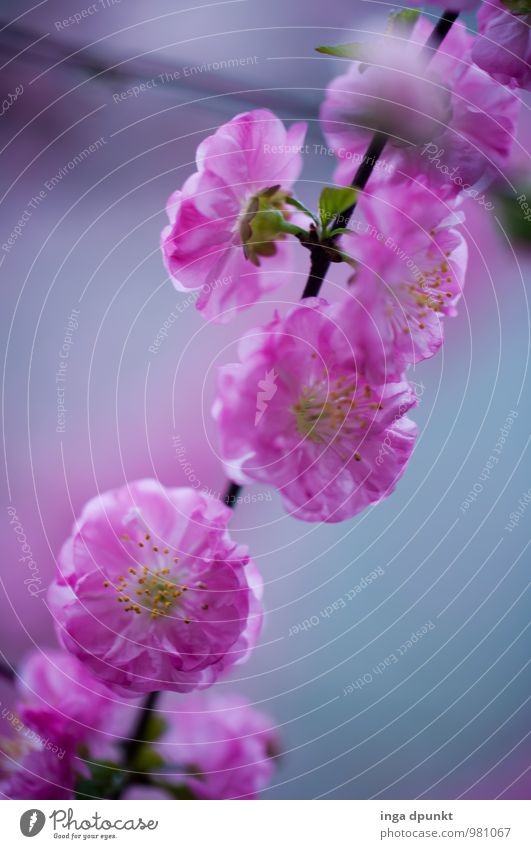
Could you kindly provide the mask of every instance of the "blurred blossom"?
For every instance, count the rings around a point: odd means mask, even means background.
[[[174,696],[166,694],[161,704],[168,727],[156,747],[169,767],[173,764],[183,764],[188,768],[175,774],[169,773],[172,781],[186,785],[195,796],[202,799],[253,799],[268,785],[274,771],[274,759],[280,749],[278,732],[267,715],[256,709],[244,698],[233,694],[225,695],[192,696],[184,702],[177,702]]]
[[[456,314],[456,304],[462,292],[467,264],[467,247],[464,237],[457,227],[463,220],[463,213],[454,211],[420,184],[380,185],[360,198],[357,210],[364,220],[355,222],[352,235],[343,236],[343,248],[357,261],[351,281],[352,298],[345,299],[345,312],[358,316],[360,311],[355,302],[361,303],[373,321],[358,321],[357,339],[367,350],[383,343],[386,357],[366,359],[375,370],[374,379],[385,380],[394,367],[398,376],[408,363],[417,363],[436,354],[443,341],[442,317]]]
[[[472,49],[472,59],[496,80],[504,84],[512,84],[528,90],[531,88],[531,12],[527,3],[511,2],[504,3],[499,0],[491,0],[483,3],[478,13],[479,36],[475,39]]]
[[[93,757],[102,758],[111,757],[116,753],[118,744],[126,732],[130,722],[134,721],[134,707],[120,703],[109,689],[92,675],[88,667],[71,654],[60,650],[49,650],[45,653],[35,650],[20,667],[18,687],[21,699],[19,711],[22,720],[41,735],[50,739],[65,741],[72,746],[84,745]]]
[[[130,695],[162,689],[185,692],[212,684],[226,667],[245,660],[257,640],[261,622],[261,579],[245,548],[234,543],[225,529],[232,512],[217,499],[190,489],[167,489],[153,480],[142,480],[105,493],[89,501],[60,554],[58,579],[50,588],[49,599],[62,645],[86,663],[91,672],[120,694]]]
[[[426,174],[437,192],[443,187],[445,196],[457,195],[464,186],[493,179],[509,159],[520,104],[512,91],[498,84],[486,73],[471,62],[470,53],[473,40],[463,25],[455,23],[427,70],[419,70],[420,79],[388,64],[384,57],[388,50],[381,48],[377,57],[378,71],[388,78],[371,92],[366,81],[369,70],[363,70],[359,62],[353,62],[347,74],[331,82],[321,112],[323,130],[329,143],[341,160],[334,175],[338,183],[350,183],[354,173],[353,157],[363,154],[373,129],[383,129],[391,134],[385,157],[392,157],[395,170],[393,179],[417,178],[420,172]],[[399,41],[405,68],[419,59],[415,58],[431,32],[432,26],[425,18],[418,18],[410,42]],[[379,119],[367,121],[364,103],[381,97],[386,92],[382,106],[384,119],[388,111],[391,118],[387,128]],[[399,106],[398,113],[390,107],[387,98]],[[447,180],[449,172],[454,179]]]
[[[437,77],[426,71],[418,51],[404,40],[388,36],[364,47],[363,60],[350,63],[346,73],[334,79],[328,88],[321,112],[323,131],[333,146],[351,148],[354,133],[367,145],[371,132],[376,130],[388,134],[395,145],[417,145],[431,140],[437,135],[449,115],[450,94],[440,83]]]
[[[0,739],[0,792],[9,799],[42,799],[46,800],[63,799],[73,799],[75,779],[73,750],[68,750],[61,759],[52,751],[27,741],[15,741]]]

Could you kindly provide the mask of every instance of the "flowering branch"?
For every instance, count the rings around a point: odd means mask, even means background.
[[[284,281],[292,256],[286,237],[293,236],[310,251],[310,273],[299,305],[251,333],[240,347],[240,362],[220,368],[215,409],[224,464],[251,479],[276,486],[290,514],[309,522],[340,522],[390,495],[411,457],[418,429],[407,413],[419,400],[407,369],[435,354],[443,343],[442,317],[455,315],[465,278],[467,255],[460,204],[468,189],[508,162],[519,106],[509,85],[518,80],[531,83],[518,67],[507,70],[507,87],[498,84],[498,57],[481,53],[481,63],[493,69],[494,80],[474,65],[474,39],[459,25],[428,75],[425,71],[459,14],[446,10],[434,28],[415,9],[392,13],[387,33],[375,43],[318,48],[322,52],[353,59],[344,75],[330,82],[321,114],[324,136],[339,158],[334,185],[323,188],[316,216],[291,193],[301,169],[306,124],[286,125],[268,109],[239,114],[200,143],[196,171],[170,199],[162,246],[166,265],[179,290],[200,290],[196,306],[208,318],[219,319],[250,305]],[[120,798],[131,785],[144,784],[174,798],[253,798],[269,781],[277,740],[269,719],[240,697],[191,695],[172,710],[172,693],[187,693],[212,685],[230,666],[247,660],[260,634],[262,580],[245,547],[232,540],[227,527],[242,486],[229,481],[222,500],[188,487],[166,488],[156,480],[139,480],[100,495],[86,505],[58,559],[58,574],[48,593],[50,608],[59,626],[61,650],[32,654],[17,674],[20,719],[42,735],[21,753],[21,762],[0,788],[9,798],[43,798],[43,784],[63,789],[65,796]],[[316,298],[332,262],[344,262],[355,267],[356,298],[348,295],[331,303]],[[374,180],[374,191],[364,191],[387,143],[395,169],[390,180]],[[133,730],[124,738],[131,716],[112,695],[138,698]],[[358,201],[366,231],[354,233],[348,225]],[[193,746],[213,724],[216,747]],[[161,710],[155,682],[165,682],[164,721],[154,713]],[[436,170],[419,152],[421,145],[438,155]],[[414,27],[420,52],[408,49],[407,38]],[[454,170],[439,161],[446,145]],[[61,711],[67,691],[70,716],[67,723]],[[13,680],[12,671],[2,663],[0,675]],[[490,26],[482,7],[479,29]],[[299,213],[308,218],[307,230],[299,226]],[[453,0],[454,11],[471,0]],[[353,177],[351,163],[363,157]],[[375,128],[370,143],[364,127]],[[252,764],[244,748],[249,737]],[[520,22],[508,13],[510,28]],[[95,620],[106,624],[96,634]]]
[[[337,250],[338,235],[333,235],[327,238],[326,243],[306,244],[310,251],[310,272],[301,299],[317,296],[333,261],[333,252]],[[362,192],[368,182],[388,140],[388,136],[384,133],[377,131],[372,138],[351,183],[351,187]],[[459,12],[446,10],[442,14],[421,51],[421,56],[427,65],[459,16]],[[357,203],[357,197],[352,204],[335,218],[330,230],[333,231],[347,228]],[[228,480],[223,501],[230,507],[235,508],[237,497],[243,486]]]
[[[318,244],[310,246],[311,262],[309,276],[301,297],[303,299],[317,296],[333,261],[329,252],[336,250],[339,235],[328,237],[326,245]],[[351,183],[352,188],[362,191],[368,182],[388,140],[387,134],[375,132],[370,142]],[[421,53],[427,64],[440,46],[459,14],[458,12],[444,11],[424,46]],[[138,726],[133,736],[138,739],[127,741],[125,766],[130,765],[149,722],[150,714],[155,709],[157,693],[151,693],[147,698],[140,717]],[[347,228],[357,203],[355,198],[353,203],[335,218],[330,228],[331,232],[340,229]],[[237,498],[243,487],[229,480],[223,497],[224,504],[234,509],[237,503]]]

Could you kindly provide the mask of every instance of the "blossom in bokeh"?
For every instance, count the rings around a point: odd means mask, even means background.
[[[162,689],[184,692],[212,684],[226,667],[246,659],[256,641],[261,623],[260,577],[245,548],[232,542],[226,527],[232,512],[216,498],[187,488],[167,489],[154,480],[142,480],[97,496],[86,505],[59,557],[59,576],[49,590],[49,599],[61,643],[88,666],[91,672],[117,692],[130,695]]]
[[[166,763],[169,781],[187,786],[194,796],[201,799],[253,799],[268,785],[274,771],[274,759],[280,749],[278,733],[269,717],[255,708],[245,698],[234,695],[195,695],[179,703],[173,694],[165,694],[161,706],[167,727],[156,747]],[[183,765],[184,769],[171,770],[171,764]]]
[[[92,757],[101,758],[111,757],[127,729],[134,721],[134,706],[122,702],[99,680],[94,677],[87,666],[70,653],[60,650],[48,650],[45,655],[42,651],[34,650],[21,665],[17,681],[20,701],[17,707],[20,717],[28,727],[35,730],[43,737],[63,742],[74,747],[84,746]]]
[[[24,740],[16,740],[0,738],[0,793],[9,799],[18,800],[36,800],[73,799],[75,782],[74,760],[72,751],[61,752],[59,756],[51,750]]]
[[[240,363],[220,368],[217,397],[213,411],[219,427],[222,457],[229,477],[238,482],[258,481],[278,487],[289,513],[306,521],[338,521],[352,517],[371,503],[378,502],[390,493],[403,472],[413,449],[416,433],[415,424],[404,415],[415,403],[414,391],[404,379],[373,383],[367,378],[371,357],[383,355],[380,349],[362,351],[357,345],[355,332],[346,333],[338,321],[337,307],[331,308],[323,300],[307,299],[284,318],[275,317],[269,325],[252,331],[240,343]]]
[[[497,80],[504,84],[512,84],[529,90],[531,86],[531,14],[529,4],[520,0],[509,0],[505,3],[500,0],[490,0],[483,3],[478,13],[478,22],[479,34],[475,40],[472,49],[472,57],[475,63]]]
[[[266,234],[261,226],[255,231],[256,213],[266,210],[281,212],[284,218],[289,217],[285,201],[302,168],[301,148],[307,125],[298,122],[287,129],[270,110],[260,109],[238,115],[201,143],[197,152],[197,171],[186,180],[182,188],[171,195],[167,208],[170,224],[163,230],[161,242],[165,264],[178,290],[199,290],[196,306],[206,317],[226,320],[231,310],[253,305],[263,294],[284,283],[290,263],[290,248],[280,234]]]
[[[398,38],[387,36],[369,45],[363,50],[363,61],[354,61],[348,65],[346,73],[334,79],[328,88],[321,112],[324,132],[334,147],[351,149],[353,135],[360,136],[366,143],[374,130],[389,134],[396,145],[416,145],[429,141],[438,134],[449,113],[450,94],[426,68],[418,53]]]
[[[462,292],[467,262],[467,247],[465,239],[457,227],[463,220],[463,214],[455,211],[419,183],[391,185],[379,183],[373,192],[364,193],[359,199],[357,211],[362,220],[354,222],[353,233],[343,237],[343,247],[356,261],[356,269],[351,279],[350,298],[344,299],[345,321],[349,315],[358,343],[368,346],[383,344],[386,358],[367,358],[373,379],[386,380],[394,373],[398,377],[408,363],[416,363],[433,355],[443,342],[442,317],[456,314],[456,304]],[[363,306],[372,320],[360,319],[359,303]]]
[[[470,52],[473,41],[462,24],[455,23],[437,53],[433,55],[426,71],[426,83],[432,87],[434,102],[447,103],[447,115],[437,124],[433,107],[427,106],[425,115],[416,116],[408,102],[408,97],[415,98],[419,82],[386,66],[384,48],[377,65],[381,88],[374,96],[387,97],[387,91],[396,92],[395,101],[397,107],[405,106],[402,122],[405,128],[402,137],[396,129],[388,141],[384,154],[387,167],[394,179],[415,178],[424,171],[437,191],[444,187],[445,196],[457,195],[464,187],[494,178],[508,162],[520,104],[511,90],[498,84],[470,60]],[[355,164],[363,156],[372,132],[382,126],[377,122],[363,124],[359,119],[359,111],[366,85],[365,79],[369,71],[363,63],[355,61],[350,65],[346,74],[331,82],[321,110],[323,129],[328,142],[340,160],[334,176],[339,184],[349,184],[354,174]],[[409,56],[419,52],[432,29],[431,23],[421,16],[415,25],[410,41],[398,40],[406,64],[413,61]],[[391,35],[386,38],[390,45],[397,40]],[[421,118],[429,120],[425,129]]]

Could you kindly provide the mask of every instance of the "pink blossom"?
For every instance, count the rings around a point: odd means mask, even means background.
[[[349,64],[345,73],[333,80],[328,89],[321,113],[324,131],[334,147],[351,149],[351,137],[360,135],[367,142],[372,132],[376,130],[389,134],[397,145],[416,145],[430,140],[439,133],[448,115],[450,94],[426,68],[419,55],[419,51],[405,46],[403,40],[388,36],[365,48],[362,62],[355,61]]]
[[[404,414],[415,405],[414,392],[405,380],[373,384],[366,375],[375,368],[370,360],[378,351],[362,350],[357,344],[357,330],[349,325],[347,331],[340,325],[343,318],[338,307],[330,308],[324,300],[308,299],[282,319],[277,316],[268,326],[252,331],[240,344],[240,363],[223,367],[220,371],[214,414],[220,431],[221,451],[229,477],[238,482],[258,481],[278,487],[289,513],[303,520],[335,522],[352,517],[369,505],[389,495],[404,470],[414,445],[416,426]]]
[[[61,650],[48,650],[46,654],[35,649],[20,667],[18,688],[21,701],[18,706],[19,715],[26,724],[44,737],[74,746],[82,745],[90,751],[91,756],[102,759],[109,758],[116,754],[116,746],[135,720],[133,705],[123,703],[99,680],[93,676],[87,666],[71,654]]]
[[[528,90],[531,88],[531,14],[518,13],[518,3],[504,3],[499,0],[490,0],[483,3],[478,13],[479,36],[475,39],[472,49],[472,57],[475,63],[498,81],[505,84],[512,84]]]
[[[279,240],[253,242],[250,229],[255,211],[261,199],[267,196],[269,205],[287,213],[284,205],[286,196],[301,171],[302,159],[300,151],[306,129],[306,124],[296,123],[288,130],[270,110],[260,109],[238,115],[201,143],[197,152],[197,171],[170,197],[167,208],[170,224],[163,230],[161,242],[165,264],[178,290],[200,290],[196,304],[205,317],[226,320],[230,311],[250,306],[267,292],[281,285],[289,268],[291,248],[287,242]]]
[[[55,753],[48,749],[28,743],[27,740],[8,740],[0,738],[0,793],[9,799],[18,800],[38,800],[73,799],[75,782],[74,760],[73,753],[69,750],[60,757]]]
[[[349,315],[359,343],[368,347],[383,344],[386,358],[373,358],[371,379],[388,380],[392,371],[398,377],[408,363],[416,363],[433,355],[443,342],[442,317],[456,314],[456,304],[461,295],[467,263],[467,246],[464,238],[456,227],[464,218],[418,182],[410,185],[376,184],[376,188],[360,197],[356,211],[364,220],[354,222],[353,235],[343,236],[343,247],[356,261],[356,269],[351,280],[351,296],[344,301],[345,321]],[[371,319],[360,319],[360,303]]]
[[[461,189],[495,177],[508,162],[520,104],[512,91],[497,84],[470,60],[470,52],[473,41],[461,24],[455,23],[424,73],[433,91],[449,107],[446,116],[437,123],[433,108],[426,107],[427,127],[411,118],[412,110],[409,102],[418,97],[418,108],[422,112],[422,102],[417,93],[419,83],[403,75],[395,101],[398,106],[405,104],[404,120],[406,131],[403,138],[398,134],[388,140],[382,159],[396,181],[406,176],[416,179],[422,170],[438,192],[443,185],[445,196],[457,195]],[[360,69],[360,62],[352,62],[344,76],[332,81],[321,110],[323,129],[328,142],[340,160],[335,176],[337,183],[348,184],[352,179],[357,163],[364,154],[373,131],[381,127],[377,122],[360,127],[358,115],[366,100],[364,79],[370,71]],[[421,49],[433,27],[424,17],[418,19],[409,43],[400,42],[406,56]],[[396,91],[400,79],[389,67],[384,73],[390,78],[381,91]],[[406,130],[410,120],[415,131]]]
[[[167,489],[154,480],[142,480],[105,493],[88,502],[60,554],[58,578],[50,589],[49,599],[61,644],[85,663],[93,674],[117,692],[128,695],[162,689],[185,692],[212,684],[226,667],[246,659],[257,639],[261,620],[259,575],[245,548],[232,542],[226,527],[232,512],[214,497],[189,489]]]
[[[172,763],[184,767],[168,773],[168,779],[174,783],[186,785],[195,796],[201,799],[255,799],[260,791],[268,785],[274,771],[274,757],[279,751],[278,733],[268,716],[256,709],[243,697],[232,695],[195,695],[182,702],[177,701],[174,695],[166,694],[162,703],[168,728],[156,746],[169,768]]]

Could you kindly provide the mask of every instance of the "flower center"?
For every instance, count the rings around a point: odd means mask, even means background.
[[[382,405],[372,400],[373,392],[368,384],[360,387],[355,379],[340,376],[330,386],[325,379],[315,382],[311,387],[304,387],[298,401],[291,409],[295,417],[297,430],[300,435],[318,444],[329,444],[338,439],[352,443],[352,439],[367,428],[371,412],[382,409]],[[356,460],[361,460],[361,455],[356,451],[353,455]]]
[[[419,273],[417,285],[409,285],[409,290],[421,312],[418,314],[421,318],[428,315],[426,310],[430,309],[436,313],[443,311],[446,302],[454,297],[452,292],[446,290],[445,284],[453,284],[453,278],[448,263],[445,258],[433,268],[424,270]]]
[[[143,540],[137,542],[136,546],[149,552],[149,560],[155,555],[156,567],[141,565],[128,567],[127,574],[119,575],[115,584],[109,580],[104,581],[104,588],[113,588],[117,594],[117,602],[122,605],[124,612],[138,614],[146,613],[153,619],[166,616],[176,607],[182,607],[183,596],[190,588],[180,580],[177,571],[178,556],[173,556],[169,548],[151,544],[151,534],[146,533]],[[201,581],[195,581],[194,590],[207,590],[207,585]],[[127,542],[134,542],[128,534],[123,534],[122,539]],[[188,624],[193,620],[188,614],[181,620]],[[208,604],[201,604],[201,610],[208,610]]]

